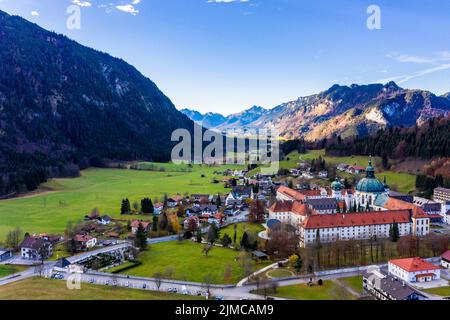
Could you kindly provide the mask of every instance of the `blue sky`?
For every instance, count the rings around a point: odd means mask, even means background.
[[[425,1],[421,0],[398,1],[364,0],[186,0],[0,0],[0,9],[12,14],[17,14],[46,28],[62,33],[83,44],[104,51],[128,61],[153,80],[172,100],[178,108],[189,107],[203,112],[210,111],[228,114],[256,105],[271,108],[283,102],[325,90],[333,84],[361,84],[394,80],[404,87],[426,89],[438,94],[450,91],[450,0]],[[367,7],[376,3],[381,9],[382,30],[369,30],[366,25]],[[81,6],[81,30],[68,30],[66,9],[74,2]]]

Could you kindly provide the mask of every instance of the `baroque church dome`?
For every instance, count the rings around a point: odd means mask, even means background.
[[[385,192],[385,184],[376,178],[375,173],[375,169],[372,165],[372,160],[369,160],[369,165],[366,169],[366,177],[360,180],[356,186],[356,190],[360,192],[371,193],[380,193]]]

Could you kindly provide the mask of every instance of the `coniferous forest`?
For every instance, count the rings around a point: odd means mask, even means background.
[[[376,135],[346,139],[344,140],[339,137],[326,147],[327,154],[336,156],[363,155],[373,155],[395,159],[403,159],[407,157],[415,157],[425,159],[431,159],[435,157],[450,157],[450,118],[436,118],[430,120],[421,126],[415,126],[408,128],[402,128],[394,127],[381,130]]]
[[[89,166],[99,166],[106,160],[139,160],[169,161],[172,147],[171,137],[172,131],[181,127],[192,131],[193,122],[176,110],[172,103],[157,87],[152,81],[145,77],[132,66],[122,60],[80,45],[64,36],[49,32],[19,17],[9,15],[0,11],[0,196],[33,189],[50,177],[77,176],[80,170]]]

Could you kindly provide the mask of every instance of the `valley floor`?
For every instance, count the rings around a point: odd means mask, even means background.
[[[63,233],[69,220],[75,223],[82,220],[94,208],[98,208],[101,214],[106,214],[116,218],[120,217],[120,210],[121,200],[127,197],[131,202],[140,200],[146,197],[162,199],[163,195],[173,196],[178,193],[182,195],[188,192],[194,194],[214,194],[227,192],[222,182],[223,175],[213,173],[237,166],[227,166],[216,167],[200,166],[193,166],[190,172],[179,172],[179,168],[174,165],[165,165],[164,171],[144,171],[121,169],[90,169],[83,171],[81,177],[70,179],[54,179],[46,183],[42,187],[53,192],[0,201],[0,239],[5,239],[7,232],[17,227],[21,228],[22,232],[37,233]],[[218,183],[213,183],[213,179],[217,179]]]

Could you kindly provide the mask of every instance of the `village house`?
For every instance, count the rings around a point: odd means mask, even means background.
[[[97,219],[98,223],[102,225],[108,225],[112,222],[112,218],[110,216],[106,215],[105,215],[101,217],[98,217]]]
[[[97,242],[97,238],[91,236],[86,234],[79,234],[75,235],[74,239],[77,244],[78,248],[80,248],[80,250],[84,250],[92,248],[96,246]]]
[[[53,250],[53,246],[51,242],[47,240],[42,238],[32,237],[26,237],[22,242],[19,247],[20,247],[21,257],[24,259],[32,260],[36,260],[47,259],[52,256]]]
[[[210,203],[211,197],[209,194],[192,194],[191,196],[191,200],[192,204],[194,202],[202,203],[203,204]]]
[[[236,186],[232,188],[232,191],[228,196],[226,200],[226,205],[237,205],[241,204],[247,199],[251,199],[254,197],[253,190],[252,186],[246,186],[240,185],[242,186]]]
[[[321,171],[318,173],[318,177],[324,179],[328,178],[328,172],[326,171]]]
[[[194,226],[196,230],[199,226],[199,222],[200,224],[199,218],[196,216],[192,216],[190,217],[185,219],[183,222],[184,229],[188,229],[192,226]]]
[[[154,213],[152,214],[156,215],[160,215],[162,212],[164,208],[164,204],[162,203],[158,203],[154,204]]]
[[[395,259],[389,261],[388,266],[389,274],[400,279],[409,283],[422,282],[428,282],[440,279],[440,268],[420,258],[408,258],[404,259]]]
[[[374,271],[370,272],[364,271],[363,274],[363,290],[373,296],[377,300],[423,300],[427,298],[404,282],[399,280],[396,277],[386,274],[380,271]]]
[[[447,251],[441,255],[441,266],[446,269],[450,269],[450,250]]]
[[[362,174],[366,169],[365,167],[361,166],[349,166],[347,169],[347,173],[351,174],[356,175]]]
[[[173,208],[181,204],[181,203],[184,198],[180,195],[176,195],[176,196],[170,198],[169,197],[167,201],[167,205],[169,208]]]
[[[142,224],[143,227],[146,232],[148,232],[150,228],[151,224],[151,222],[147,221],[137,220],[133,220],[131,223],[131,228],[132,234],[136,234],[136,233],[138,229],[140,224]]]

